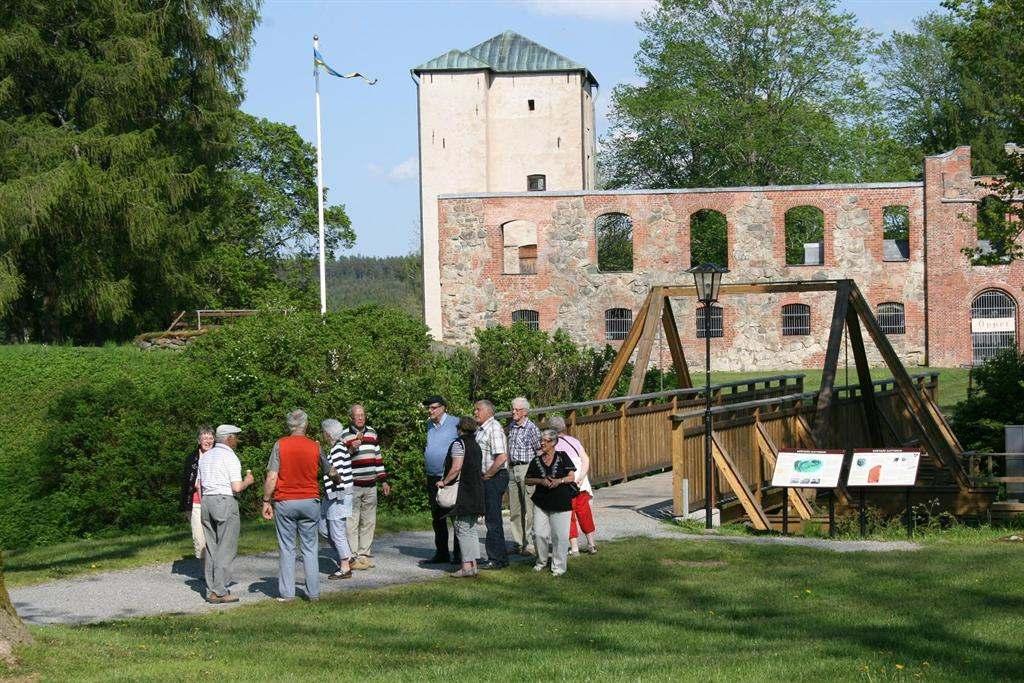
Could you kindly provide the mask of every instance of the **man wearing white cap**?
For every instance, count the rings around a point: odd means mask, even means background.
[[[238,597],[230,594],[226,585],[232,563],[236,555],[240,526],[238,505],[234,496],[254,484],[254,479],[251,470],[247,470],[244,479],[241,474],[241,464],[233,449],[237,447],[239,427],[228,424],[217,426],[215,433],[216,443],[199,462],[199,477],[202,495],[201,515],[207,548],[207,561],[205,567],[205,579],[208,593],[207,598],[210,603],[238,602]]]

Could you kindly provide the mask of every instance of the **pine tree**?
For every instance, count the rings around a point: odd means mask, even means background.
[[[0,8],[0,313],[9,334],[20,339],[96,341],[133,332],[142,327],[164,325],[171,311],[196,300],[203,287],[192,266],[203,246],[219,165],[231,153],[231,120],[242,97],[242,76],[258,14],[259,0],[197,0],[185,3],[148,0],[7,0]]]

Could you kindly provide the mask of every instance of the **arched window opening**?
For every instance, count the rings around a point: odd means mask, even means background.
[[[690,218],[690,265],[694,266],[706,263],[711,263],[726,267],[728,263],[727,220],[725,215],[719,211],[703,209],[692,214]]]
[[[720,337],[724,337],[724,328],[723,309],[719,306],[711,306],[707,324],[705,320],[705,313],[708,309],[702,306],[696,310],[696,338],[702,339],[708,336],[712,338]]]
[[[902,205],[884,206],[883,213],[883,261],[909,261],[909,207]]]
[[[539,312],[534,310],[526,309],[512,311],[512,324],[522,323],[532,330],[539,330]]]
[[[1008,222],[1010,218],[1007,203],[995,195],[988,195],[979,202],[977,210],[977,236],[975,264],[997,264],[1009,261],[1006,239]]]
[[[537,231],[536,226],[533,222],[524,220],[514,220],[501,225],[503,245],[503,273],[508,274],[535,274],[537,270]]]
[[[820,265],[824,263],[824,214],[819,208],[812,206],[798,206],[788,210],[785,215],[786,265]]]
[[[605,310],[605,332],[606,340],[612,341],[625,339],[632,325],[632,310],[624,308],[613,308]]]
[[[628,215],[621,213],[608,213],[597,217],[595,224],[598,264],[599,270],[603,272],[629,272],[633,270],[633,224],[631,219]]]
[[[971,304],[972,361],[977,366],[1002,351],[1016,347],[1016,333],[1015,329],[1016,307],[1014,300],[1002,291],[996,290],[987,290],[978,295]]]
[[[783,336],[798,336],[810,334],[810,306],[805,304],[790,304],[782,307],[782,332]]]
[[[882,332],[888,335],[900,335],[905,334],[905,324],[904,307],[902,303],[892,302],[886,302],[878,305],[876,312],[876,317]]]

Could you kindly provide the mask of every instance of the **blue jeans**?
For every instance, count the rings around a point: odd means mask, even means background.
[[[508,564],[507,552],[503,528],[502,507],[502,499],[508,486],[509,478],[508,471],[503,469],[491,478],[483,482],[484,488],[485,517],[486,531],[485,547],[488,559],[495,564],[504,565]]]
[[[307,598],[316,599],[320,596],[319,573],[319,543],[317,535],[317,529],[320,517],[320,506],[318,498],[280,501],[274,504],[275,512],[275,524],[280,554],[279,565],[279,596],[285,598],[294,598],[295,592],[296,534],[301,542]]]

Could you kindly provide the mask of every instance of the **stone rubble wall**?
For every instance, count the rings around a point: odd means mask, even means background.
[[[889,336],[907,366],[925,362],[923,187],[918,183],[895,184],[632,193],[527,193],[512,195],[447,198],[439,199],[443,340],[456,344],[471,344],[475,328],[511,323],[512,310],[538,310],[542,330],[565,329],[577,343],[601,347],[607,343],[604,322],[604,310],[621,306],[637,312],[652,285],[689,284],[690,215],[703,208],[721,211],[728,219],[728,283],[853,278],[873,308],[883,302],[901,302],[905,308],[906,334]],[[726,370],[795,369],[822,365],[834,299],[831,293],[733,296],[723,299],[724,337],[712,340],[714,368]],[[800,204],[818,206],[825,216],[824,264],[819,266],[786,266],[784,212]],[[609,212],[626,213],[633,221],[634,265],[631,273],[605,273],[598,270],[594,224],[596,217]],[[538,227],[537,274],[504,274],[502,225],[513,220],[529,220]],[[910,213],[910,260],[903,262],[883,261],[882,210],[888,205],[907,205]],[[704,340],[695,338],[695,303],[676,298],[673,308],[690,367],[703,368]],[[782,336],[781,307],[792,302],[811,306],[811,335]],[[653,362],[671,363],[664,343],[655,345]],[[870,360],[881,362],[865,332]]]

